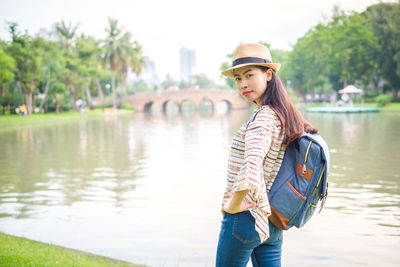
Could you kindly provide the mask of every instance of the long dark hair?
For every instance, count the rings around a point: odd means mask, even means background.
[[[287,93],[283,83],[278,75],[271,68],[272,72],[272,79],[267,82],[267,88],[261,97],[261,105],[268,105],[277,115],[282,125],[282,129],[285,129],[285,138],[284,142],[288,145],[293,141],[301,136],[303,132],[311,133],[313,134],[318,133],[318,129],[314,127],[309,123],[305,120],[301,114],[291,101]],[[265,72],[269,69],[267,67],[257,66],[259,68]]]

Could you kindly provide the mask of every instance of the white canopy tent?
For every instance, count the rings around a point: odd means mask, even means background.
[[[353,85],[349,85],[344,88],[338,91],[338,95],[339,94],[342,96],[340,97],[344,102],[348,102],[350,99],[350,104],[353,105],[353,101],[351,100],[351,96],[355,96],[356,100],[358,100],[360,95],[364,93],[363,90],[357,88]]]
[[[339,94],[362,94],[363,92],[363,90],[357,88],[353,85],[349,85],[344,88],[338,91]]]

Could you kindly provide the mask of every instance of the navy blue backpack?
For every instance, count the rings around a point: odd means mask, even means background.
[[[318,203],[321,199],[321,210],[327,197],[328,189],[329,151],[326,143],[320,135],[316,134],[303,133],[301,137],[290,143],[286,150],[282,164],[268,194],[271,208],[271,215],[267,218],[276,226],[283,230],[287,230],[293,226],[300,228],[311,218],[314,213]],[[258,112],[256,112],[247,125],[254,120]]]
[[[291,143],[286,150],[282,164],[269,192],[269,200],[271,207],[271,214],[268,219],[276,226],[282,229],[286,230],[294,226],[300,228],[312,217],[319,201],[322,201],[320,209],[321,210],[327,197],[328,185],[327,177],[329,164],[329,152],[327,144],[320,135],[316,134],[303,133],[302,136]]]

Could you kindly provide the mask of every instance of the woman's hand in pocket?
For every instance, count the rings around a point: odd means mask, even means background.
[[[232,205],[229,205],[229,207],[224,209],[223,208],[223,212],[226,212],[230,214],[233,214],[241,212],[243,210],[240,210],[240,207],[232,207]]]
[[[224,207],[223,210],[228,213],[233,214],[246,210],[241,207],[242,205],[242,203],[245,197],[248,192],[248,190],[242,190],[244,191],[239,191],[235,192],[230,202],[228,207]]]

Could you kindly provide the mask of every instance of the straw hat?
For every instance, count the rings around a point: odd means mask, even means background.
[[[249,65],[253,65],[262,66],[268,67],[272,69],[277,73],[281,65],[278,63],[273,63],[271,55],[269,50],[265,45],[254,43],[246,44],[240,45],[236,48],[232,64],[232,67],[223,71],[222,74],[229,77],[234,77],[233,75],[234,69]]]

